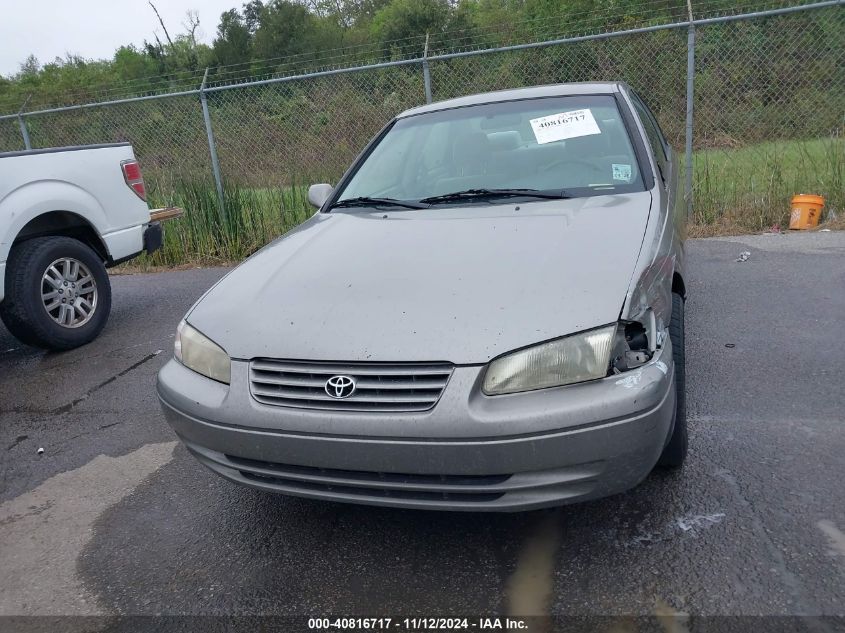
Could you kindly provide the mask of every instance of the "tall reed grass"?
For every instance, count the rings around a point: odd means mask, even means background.
[[[216,189],[212,181],[177,182],[170,195],[151,194],[150,206],[180,206],[186,211],[182,217],[164,223],[164,243],[162,249],[150,256],[145,255],[131,263],[130,267],[174,266],[188,264],[205,265],[226,264],[242,260],[269,242],[307,219],[314,211],[307,201],[307,188],[296,185],[286,187],[244,188],[230,183],[224,187],[224,215],[220,211]]]

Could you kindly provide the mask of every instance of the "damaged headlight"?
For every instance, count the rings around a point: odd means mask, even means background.
[[[654,347],[652,340],[655,336],[649,336],[649,330],[639,322],[620,322],[615,336],[611,358],[611,371],[616,374],[634,369],[648,362],[653,356]]]
[[[646,325],[636,322],[622,322],[558,339],[511,353],[491,361],[486,370],[482,390],[487,395],[499,395],[560,386],[597,379],[635,369],[650,361],[655,350],[654,321],[646,319]]]
[[[188,368],[209,378],[226,384],[230,384],[231,370],[231,362],[227,353],[219,346],[183,320],[177,328],[174,350],[175,358]]]
[[[499,395],[565,385],[604,377],[608,374],[610,358],[618,325],[613,324],[538,345],[512,353],[494,360],[488,365],[483,382],[483,392],[488,395]]]

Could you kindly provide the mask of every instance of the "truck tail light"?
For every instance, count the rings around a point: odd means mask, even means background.
[[[142,200],[146,201],[146,191],[139,163],[135,160],[122,161],[121,165],[125,182]]]

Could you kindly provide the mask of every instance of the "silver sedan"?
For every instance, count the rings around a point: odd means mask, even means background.
[[[479,511],[525,510],[612,495],[637,485],[655,466],[680,467],[688,450],[684,400],[684,214],[678,190],[678,162],[650,111],[630,88],[618,82],[545,86],[470,96],[412,109],[396,117],[375,137],[335,187],[315,184],[308,192],[315,216],[236,267],[193,306],[177,329],[175,356],[158,374],[158,391],[167,420],[197,460],[228,480],[261,489],[320,499],[400,507]]]

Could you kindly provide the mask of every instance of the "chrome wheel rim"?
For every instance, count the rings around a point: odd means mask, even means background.
[[[79,328],[91,320],[96,310],[98,298],[98,292],[96,282],[90,270],[81,261],[68,257],[54,260],[48,267],[42,277],[41,290],[42,304],[49,317],[60,326],[71,329]]]

